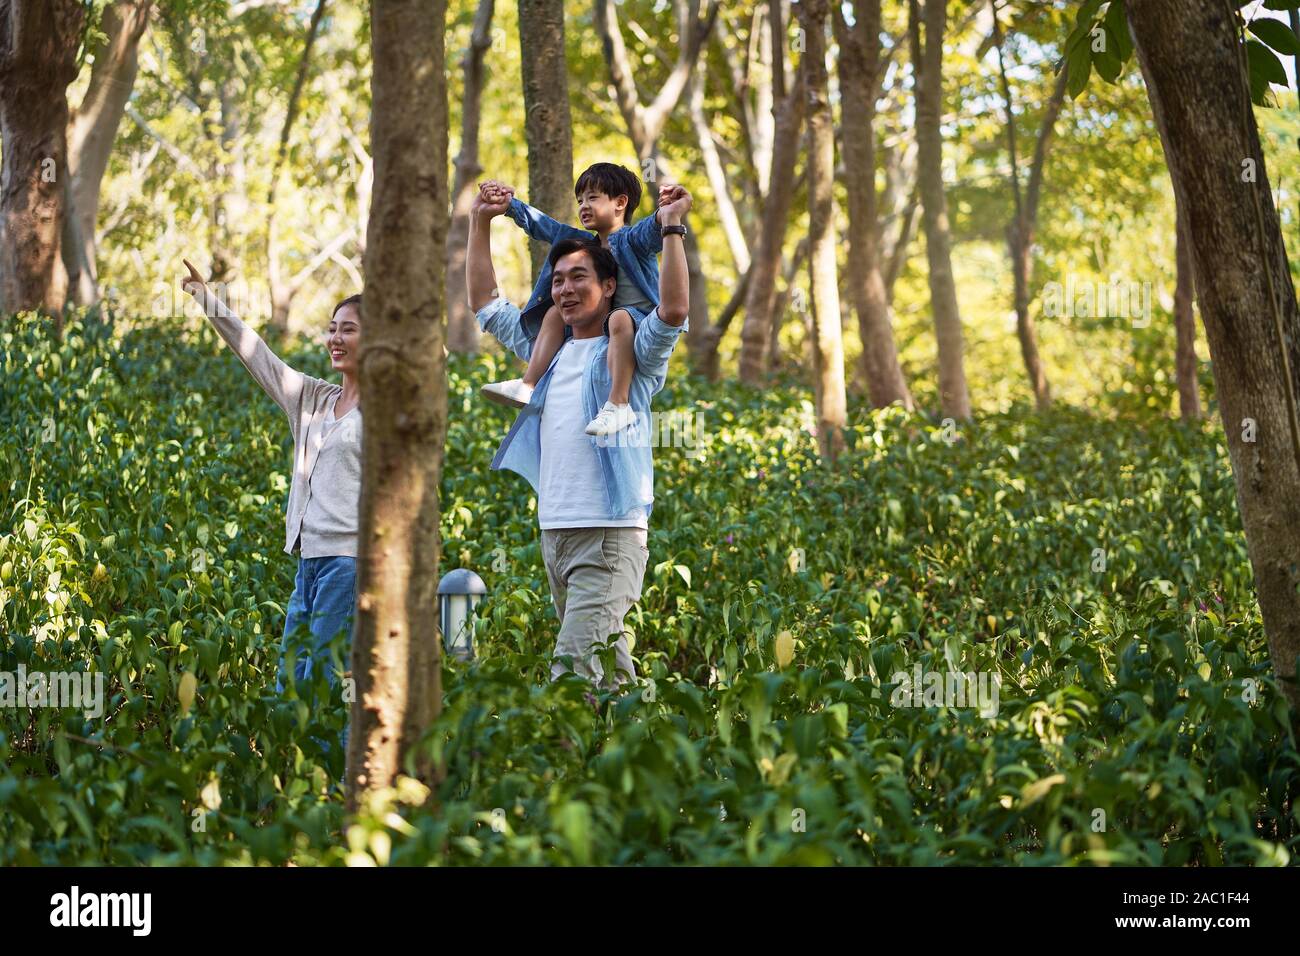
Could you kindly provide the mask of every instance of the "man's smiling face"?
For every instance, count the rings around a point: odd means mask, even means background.
[[[599,280],[592,257],[586,251],[575,251],[556,260],[552,275],[551,295],[565,323],[579,331],[593,322],[602,322],[608,312],[616,284],[615,278]]]

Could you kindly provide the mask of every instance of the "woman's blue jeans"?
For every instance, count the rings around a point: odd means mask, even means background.
[[[302,683],[323,670],[331,690],[329,705],[344,706],[339,688],[340,676],[330,663],[329,644],[342,631],[348,632],[343,655],[343,667],[347,668],[350,656],[356,587],[356,558],[344,556],[326,556],[312,558],[300,558],[293,591],[287,611],[276,684],[276,694],[283,693],[291,648],[294,653],[293,675],[296,683]],[[306,646],[294,635],[304,624],[311,636]],[[346,723],[341,744],[346,751],[348,732]],[[323,743],[324,750],[329,751],[328,743]]]

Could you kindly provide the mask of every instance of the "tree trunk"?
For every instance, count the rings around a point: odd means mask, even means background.
[[[777,292],[776,280],[781,268],[786,227],[794,192],[776,185],[793,182],[805,106],[801,73],[792,89],[786,92],[784,58],[785,31],[781,0],[771,0],[770,6],[774,128],[769,190],[764,201],[757,248],[754,253],[742,327],[739,366],[740,381],[758,385],[766,376]]]
[[[659,138],[664,126],[686,90],[700,53],[717,17],[719,7],[714,3],[703,20],[699,17],[700,0],[674,0],[673,6],[682,40],[670,74],[649,103],[644,103],[634,78],[634,70],[624,43],[613,0],[594,0],[593,17],[618,105],[639,160],[650,171],[645,181],[655,191],[660,181],[674,181],[667,162],[659,148]],[[712,341],[707,292],[695,231],[688,228],[685,244],[689,287],[689,320],[685,339],[692,363],[697,370],[708,367],[708,344]]]
[[[692,75],[688,102],[691,119],[711,189],[714,195],[717,217],[722,227],[737,276],[742,276],[748,271],[751,258],[749,245],[728,187],[726,172],[714,141],[712,129],[704,109],[704,77],[696,70]]]
[[[1184,212],[1193,255],[1195,281],[1237,492],[1237,499],[1275,673],[1293,709],[1300,705],[1296,672],[1300,648],[1300,528],[1300,424],[1296,417],[1300,362],[1300,318],[1245,76],[1244,52],[1232,5],[1216,0],[1133,0],[1126,7],[1178,201]]]
[[[65,89],[75,78],[85,7],[75,0],[0,0],[0,141],[3,145],[0,191],[0,312],[45,308],[59,317],[66,302],[66,273],[60,268],[68,180],[67,147],[68,106]]]
[[[1068,70],[1060,71],[1040,126],[1032,162],[1028,196],[1022,199],[1013,100],[1003,54],[1003,36],[997,16],[996,0],[990,0],[1000,78],[1004,95],[1010,171],[1009,175],[1013,197],[1013,216],[1006,233],[1013,275],[1014,307],[1017,318],[1017,333],[1037,409],[1042,412],[1051,406],[1050,387],[1038,349],[1035,327],[1029,311],[1033,236],[1036,228],[1038,200],[1048,144],[1065,96]]]
[[[293,126],[298,115],[301,94],[306,82],[312,52],[328,0],[318,0],[311,19],[296,73],[294,85],[290,93],[282,126],[268,191],[267,240],[268,280],[272,312],[271,321],[273,326],[282,331],[288,331],[291,305],[302,284],[284,281],[279,249],[279,235],[275,203]]]
[[[96,229],[101,187],[121,120],[132,92],[138,68],[138,45],[147,28],[153,0],[118,0],[104,9],[102,27],[107,41],[96,49],[87,90],[69,125],[68,150],[75,240],[80,246],[70,254],[80,267],[79,280],[72,287],[79,305],[92,305],[98,298],[96,256],[97,250]]]
[[[806,235],[799,240],[793,253],[787,260],[784,267],[783,284],[774,300],[770,339],[767,360],[767,372],[774,372],[780,368],[783,358],[780,342],[780,336],[787,314],[796,276],[803,265],[808,253],[809,239]]]
[[[899,363],[893,332],[891,311],[880,266],[879,229],[875,180],[875,114],[876,94],[881,68],[881,0],[866,0],[855,5],[856,22],[851,29],[845,21],[842,6],[836,5],[833,20],[841,54],[837,65],[842,101],[842,137],[849,218],[849,282],[856,304],[862,348],[861,369],[873,407],[882,407],[898,401],[909,411],[915,406]]]
[[[925,39],[923,47],[920,36],[921,14],[918,0],[910,0],[910,25],[916,92],[916,135],[918,146],[918,174],[925,230],[931,298],[938,352],[940,404],[943,416],[961,420],[970,418],[970,406],[963,361],[963,335],[952,267],[950,229],[942,169],[942,137],[940,128],[943,98],[942,71],[943,43],[947,14],[947,0],[924,0]]]
[[[806,46],[800,61],[808,114],[808,177],[810,302],[815,403],[820,454],[832,466],[844,446],[843,429],[846,423],[846,397],[834,221],[834,131],[828,92],[825,28],[828,11],[828,0],[800,0],[796,7]]]
[[[1175,369],[1180,405],[1180,415],[1184,421],[1200,420],[1201,415],[1195,347],[1196,328],[1193,307],[1194,292],[1193,257],[1191,240],[1187,233],[1186,215],[1176,196],[1176,280],[1174,302],[1174,311],[1176,342],[1176,360]]]
[[[446,271],[447,285],[447,347],[452,352],[472,353],[478,350],[480,330],[469,305],[465,281],[465,263],[470,209],[477,190],[476,179],[482,171],[479,161],[479,135],[485,54],[491,43],[491,24],[494,13],[494,0],[479,0],[469,45],[462,60],[463,82],[461,144],[454,166],[453,211],[449,234]]]
[[[438,497],[447,408],[444,344],[445,244],[448,221],[447,142],[448,107],[444,71],[445,0],[372,0],[372,101],[371,138],[375,177],[365,264],[361,390],[365,416],[359,543],[357,613],[351,667],[356,683],[348,757],[348,808],[355,811],[363,794],[393,785],[406,757],[441,710],[441,672],[436,591],[440,550]],[[415,753],[418,775],[432,784],[437,774],[427,753]]]
[[[518,0],[518,13],[525,116],[525,134],[528,146],[529,203],[561,222],[572,222],[575,207],[570,106],[568,96],[569,83],[565,47],[564,0]],[[545,244],[533,240],[530,244],[534,283],[539,275],[547,253]]]

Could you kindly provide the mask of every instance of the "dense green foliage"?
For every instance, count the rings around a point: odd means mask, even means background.
[[[487,465],[509,418],[477,398],[477,384],[506,370],[497,357],[453,357],[443,503],[444,566],[471,565],[488,581],[474,665],[447,664],[445,713],[428,740],[446,763],[446,780],[431,798],[411,781],[347,821],[335,782],[340,756],[316,742],[342,731],[344,705],[308,706],[325,684],[274,695],[274,669],[294,560],[280,551],[289,459],[287,423],[211,332],[75,323],[58,347],[34,319],[17,319],[0,332],[0,479],[4,485],[0,551],[1,671],[91,669],[109,674],[106,718],[50,709],[0,708],[0,862],[491,863],[1290,863],[1300,840],[1300,760],[1269,667],[1225,450],[1214,425],[1193,429],[1153,415],[1015,412],[981,418],[958,433],[896,410],[853,414],[848,452],[835,473],[815,462],[810,403],[796,384],[761,392],[709,387],[676,371],[657,407],[703,412],[703,455],[660,448],[645,595],[629,621],[646,684],[625,695],[595,694],[579,679],[544,680],[555,629],[527,484]],[[892,706],[893,674],[916,666],[999,673],[1001,707],[992,719],[968,708]],[[289,348],[293,363],[323,373],[320,355]]]

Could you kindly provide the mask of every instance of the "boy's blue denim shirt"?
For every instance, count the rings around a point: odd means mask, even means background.
[[[617,519],[638,506],[644,507],[648,518],[654,504],[650,401],[664,386],[670,356],[680,336],[687,330],[688,320],[678,328],[661,321],[657,307],[637,326],[633,342],[636,366],[629,390],[629,399],[637,421],[615,439],[591,439],[604,477],[603,502],[608,519]],[[521,410],[491,463],[492,470],[510,469],[526,478],[537,494],[540,475],[540,418],[555,363],[555,359],[536,385],[528,405]],[[503,297],[495,299],[475,314],[481,327],[526,362],[529,358],[537,335],[522,328],[519,308]],[[608,337],[600,336],[583,375],[582,392],[583,412],[590,421],[609,398],[612,383],[607,361]]]
[[[657,256],[662,250],[662,237],[656,216],[652,214],[608,235],[608,247],[620,267],[649,301],[657,305],[659,301],[659,274]],[[560,222],[516,198],[511,200],[507,214],[532,238],[552,245],[563,239],[574,238],[599,241],[599,235]],[[535,337],[540,330],[543,319],[552,302],[550,289],[552,268],[549,263],[544,263],[536,285],[522,313],[521,318],[530,335]]]

